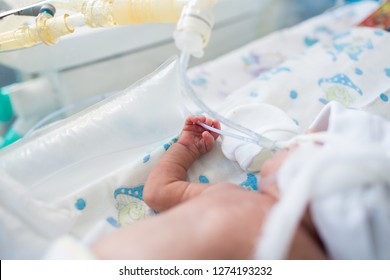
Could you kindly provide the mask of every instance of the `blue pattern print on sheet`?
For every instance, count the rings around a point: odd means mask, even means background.
[[[80,210],[84,210],[86,208],[86,204],[87,205],[85,200],[81,198],[79,198],[75,203],[75,205],[76,209]]]
[[[316,38],[311,38],[306,36],[304,39],[304,41],[305,45],[309,47],[315,45],[319,40]]]
[[[332,61],[336,61],[337,60],[337,56],[334,52],[330,51],[327,51],[326,53],[332,56]]]
[[[358,75],[363,75],[363,71],[359,68],[356,68],[355,70],[355,74]]]
[[[378,36],[384,36],[385,35],[384,31],[378,29],[374,31],[374,34]]]
[[[127,195],[143,200],[143,193],[144,185],[138,185],[140,186],[132,187],[123,187],[119,188],[114,191],[114,196],[115,200],[119,195]]]
[[[338,33],[337,33],[333,35],[333,39],[336,40],[348,37],[351,35],[351,31],[349,30],[345,31],[342,32]]]
[[[250,65],[259,64],[260,62],[260,56],[252,52],[253,53],[251,53],[247,55],[242,57],[242,59],[245,65],[249,66]]]
[[[150,160],[151,156],[149,153],[148,155],[146,155],[143,159],[143,163],[146,163]]]
[[[241,186],[249,190],[253,191],[257,191],[258,189],[257,178],[254,174],[250,173],[248,173],[247,176],[247,180],[241,183],[240,186]]]
[[[369,49],[367,50],[373,49],[373,46],[370,40],[366,44],[362,45],[359,46],[359,45],[352,43],[347,43],[335,44],[334,46],[335,50],[339,53],[346,53],[352,60],[357,61],[359,60],[359,56],[363,53],[364,49]]]
[[[111,216],[107,218],[106,221],[111,225],[116,228],[120,228],[121,226],[119,223],[114,217]]]
[[[371,40],[369,39],[364,40],[360,37],[356,37],[350,36],[350,32],[342,33],[334,36],[334,40],[333,45],[329,51],[326,52],[332,56],[333,61],[336,61],[339,55],[346,54],[350,59],[354,61],[358,61],[361,54],[366,50],[373,50],[374,46]]]
[[[191,81],[191,83],[195,86],[203,86],[207,84],[208,82],[209,81],[205,78],[200,76],[196,78]]]
[[[178,140],[178,138],[176,137],[174,138],[172,138],[168,143],[164,144],[164,148],[166,152],[169,148],[170,148],[172,144],[176,143]]]
[[[350,105],[358,96],[362,96],[363,94],[362,90],[355,84],[352,81],[349,77],[344,74],[337,74],[330,78],[323,78],[319,80],[318,84],[323,90],[325,93],[327,101],[335,100],[341,103],[346,106]]]
[[[336,74],[336,75],[330,78],[326,79],[320,79],[319,84],[320,85],[323,83],[332,83],[342,85],[353,89],[359,93],[361,95],[363,95],[363,93],[361,89],[355,85],[347,75],[343,74]]]
[[[388,102],[389,101],[389,97],[384,93],[380,94],[380,99],[384,102]]]
[[[291,68],[283,66],[279,66],[281,67],[277,67],[270,71],[272,75],[273,74],[277,74],[283,72],[291,72]]]
[[[118,216],[117,220],[119,225],[126,225],[143,219],[150,214],[150,210],[147,206],[143,200],[143,195],[144,185],[133,187],[123,187],[119,188],[114,191],[114,197],[116,201],[116,207],[118,211]]]
[[[283,66],[279,66],[257,77],[259,78],[256,79],[266,81],[270,79],[272,77],[270,76],[276,75],[283,72],[292,72],[291,68]]]
[[[329,102],[327,99],[323,98],[319,98],[319,102],[325,105],[327,105]]]
[[[200,177],[199,175],[199,182],[204,184],[208,184],[210,182],[208,178],[205,176],[201,175]]]
[[[293,100],[298,98],[298,94],[297,91],[293,90],[291,90],[290,94],[290,98],[293,99]]]
[[[321,33],[330,34],[334,33],[328,26],[322,25],[317,27],[316,27],[314,31],[316,33]]]
[[[279,65],[281,63],[285,60],[284,55],[278,52],[271,51],[269,52],[259,54],[251,51],[249,53],[242,56],[241,59],[243,62],[243,70],[253,78],[257,78],[261,75],[271,70],[275,65]]]

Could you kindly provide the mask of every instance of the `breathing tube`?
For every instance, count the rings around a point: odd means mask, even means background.
[[[207,45],[211,32],[214,21],[211,10],[216,2],[215,0],[192,0],[184,7],[181,18],[174,34],[176,45],[181,51],[179,66],[180,77],[181,83],[185,93],[194,104],[206,114],[213,118],[218,120],[223,124],[235,130],[240,133],[234,133],[214,128],[202,123],[197,124],[209,130],[222,135],[235,138],[239,140],[255,144],[261,147],[274,151],[281,149],[290,145],[290,141],[274,141],[255,132],[239,124],[233,122],[209,108],[197,95],[192,86],[186,74],[190,62],[191,56],[199,57],[203,55],[203,48]]]
[[[268,149],[273,150],[277,150],[278,148],[275,142],[251,130],[229,120],[216,112],[212,110],[199,98],[196,93],[193,89],[186,74],[190,58],[190,54],[186,53],[182,53],[180,59],[180,79],[185,92],[196,105],[206,114],[213,118],[218,120],[222,123],[229,127],[234,129],[242,134],[242,135],[217,129],[213,127],[207,125],[203,123],[197,123],[201,126],[209,130],[225,136],[236,138],[236,139],[255,144]]]

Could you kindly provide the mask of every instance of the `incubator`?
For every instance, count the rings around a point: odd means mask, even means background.
[[[265,161],[280,149],[307,142],[326,143],[326,134],[304,135],[304,130],[309,128],[313,117],[327,104],[336,101],[367,111],[381,111],[382,116],[388,114],[386,82],[364,85],[357,83],[355,78],[369,72],[369,78],[390,76],[381,55],[370,57],[364,55],[389,39],[381,33],[364,30],[342,34],[344,28],[356,25],[378,6],[372,0],[365,6],[341,10],[303,24],[266,36],[261,44],[257,41],[239,49],[231,61],[239,61],[246,78],[236,84],[212,71],[207,62],[258,38],[272,30],[286,26],[280,21],[264,21],[263,15],[281,12],[275,5],[284,5],[287,1],[181,0],[54,0],[49,1],[23,1],[18,6],[12,1],[1,1],[4,12],[0,12],[0,63],[16,75],[2,86],[0,93],[0,131],[3,138],[0,153],[0,171],[4,179],[0,184],[5,193],[7,181],[15,189],[3,201],[2,215],[13,222],[12,228],[23,228],[26,223],[30,225],[23,236],[9,236],[9,244],[1,243],[0,248],[16,247],[15,257],[40,258],[53,241],[66,232],[85,240],[103,219],[105,226],[118,227],[156,213],[142,202],[142,189],[148,173],[163,152],[176,141],[185,117],[190,114],[205,114],[222,122],[222,131],[199,122],[203,127],[222,135],[219,149],[206,158],[204,166],[198,165],[191,171],[190,179],[203,181],[226,179],[250,189],[257,189],[257,173]],[[291,4],[282,15],[290,26],[304,18],[303,12]],[[295,1],[315,6],[323,12],[339,1]],[[334,73],[335,62],[341,65],[357,64],[351,72]],[[30,222],[28,213],[11,207],[19,202],[40,218]],[[55,227],[42,237],[40,227],[43,223]],[[368,60],[382,65],[377,69],[362,68]],[[310,56],[318,58],[318,65],[305,64]],[[292,75],[298,71],[307,73],[307,79]],[[367,91],[380,92],[376,97],[362,95]],[[230,69],[223,62],[221,57],[221,74]],[[312,94],[303,99],[304,86]],[[204,94],[213,91],[211,98]],[[32,247],[31,240],[39,240]],[[213,81],[220,83],[214,88]],[[23,251],[26,246],[32,250]],[[49,209],[52,215],[45,213]]]
[[[202,56],[203,51],[209,40],[214,21],[212,9],[217,2],[202,0],[186,2],[174,33],[176,45],[181,51],[181,59],[167,64],[166,68],[151,78],[140,82],[133,87],[120,94],[112,94],[106,104],[90,108],[61,123],[42,130],[34,135],[34,130],[64,113],[66,114],[69,106],[50,114],[51,108],[60,108],[61,101],[56,93],[61,91],[56,84],[56,77],[42,77],[17,85],[10,86],[7,90],[10,94],[14,111],[18,118],[9,129],[4,146],[26,135],[25,139],[3,154],[3,167],[16,176],[15,172],[31,161],[35,163],[37,155],[46,150],[54,150],[46,154],[50,157],[60,145],[66,148],[55,164],[48,158],[44,167],[32,171],[34,179],[28,175],[23,182],[34,185],[44,181],[42,171],[47,173],[48,178],[65,168],[97,157],[108,156],[119,151],[139,147],[142,143],[151,143],[171,137],[178,133],[182,117],[186,114],[203,112],[219,120],[234,130],[240,131],[241,136],[234,132],[219,132],[231,137],[250,142],[270,150],[277,150],[275,142],[231,121],[213,111],[197,96],[188,80],[186,73],[191,56]],[[68,26],[68,18],[84,18],[84,23],[93,27],[126,24],[121,19],[123,15],[118,11],[129,10],[134,12],[130,18],[138,18],[138,21],[162,21],[160,17],[154,16],[155,10],[165,1],[152,1],[147,6],[141,1],[136,2],[130,1],[58,1],[58,7],[76,11],[75,15],[55,16],[56,10],[51,4],[44,3],[40,6],[35,23],[17,28],[14,34],[19,34],[19,30],[27,30],[23,36],[13,36],[14,41],[5,39],[3,45],[12,47],[18,44],[20,38],[42,40],[44,44],[49,37],[52,43],[64,34],[61,30],[74,30]],[[170,1],[171,5],[165,5],[172,10],[160,14],[170,22],[178,19],[177,5]],[[90,152],[84,151],[81,158],[77,147],[85,141],[86,146],[92,135],[99,140],[96,146],[92,145]],[[164,117],[166,124],[158,129],[151,130],[163,117],[156,113],[158,104],[166,103],[161,115],[167,110]],[[129,135],[119,131],[125,129],[125,122],[138,119]],[[10,167],[18,162],[12,151],[25,151],[18,154],[24,158],[16,170]],[[156,93],[152,96],[154,82],[158,84],[165,93]],[[86,125],[93,120],[101,122],[98,129]],[[108,138],[102,135],[107,131],[114,131],[115,125],[117,130]],[[74,133],[75,139],[67,143],[67,135]],[[105,21],[97,23],[108,10],[113,13],[104,17]],[[108,95],[92,98],[92,102],[110,96]],[[115,118],[123,118],[112,122],[106,113]],[[109,143],[106,149],[98,146],[105,143]],[[107,17],[114,20],[108,25]],[[150,109],[153,114],[140,110],[142,107],[144,111]],[[107,122],[107,128],[103,129],[103,122]],[[176,84],[180,80],[182,89]],[[58,22],[66,24],[59,27]],[[118,133],[123,134],[123,137],[118,137]],[[23,48],[31,46],[22,44]],[[159,82],[162,77],[167,80]],[[125,10],[123,5],[128,5]],[[173,12],[177,17],[172,17]],[[141,94],[136,92],[146,92]]]
[[[203,57],[203,49],[207,46],[214,22],[212,9],[216,1],[119,1],[74,1],[43,1],[31,6],[13,10],[1,14],[3,19],[9,16],[36,16],[35,22],[21,26],[10,31],[2,33],[1,50],[8,50],[20,48],[27,48],[39,43],[48,45],[56,43],[61,37],[74,32],[78,28],[83,26],[96,27],[106,27],[138,23],[155,22],[178,22],[174,36],[176,45],[181,52],[180,67],[182,84],[191,99],[206,113],[215,118],[219,119],[227,125],[247,136],[240,136],[230,132],[224,134],[251,142],[272,150],[277,150],[275,143],[237,124],[231,122],[222,116],[218,115],[199,99],[191,88],[185,73],[188,67],[190,56]],[[20,134],[11,130],[11,139],[18,139],[29,130],[20,128]],[[56,16],[56,7],[73,13]],[[53,110],[53,105],[48,105],[48,110]],[[34,118],[30,123],[38,122]],[[41,114],[48,114],[44,110]],[[181,18],[178,20],[181,13]]]
[[[22,80],[27,80],[24,86],[29,89],[29,81],[36,76],[44,76],[51,84],[44,92],[49,95],[55,95],[58,101],[56,107],[48,104],[47,109],[53,111],[92,97],[120,91],[152,71],[165,61],[163,57],[167,58],[178,52],[172,40],[172,34],[175,28],[175,24],[155,24],[150,26],[144,25],[133,25],[114,28],[78,28],[69,36],[65,36],[61,39],[61,43],[48,48],[43,44],[21,50],[0,53],[2,63],[17,71]],[[268,1],[247,1],[249,6],[238,11],[235,1],[222,1],[220,10],[216,9],[217,24],[215,33],[219,41],[226,40],[226,29],[232,28],[246,28],[250,31],[261,24],[255,16],[256,11],[261,11]],[[235,41],[230,41],[221,48],[218,41],[210,48],[203,61],[217,55],[259,35],[251,31]],[[10,15],[2,19],[3,28],[13,29],[4,33],[10,34],[11,31],[33,27],[35,23],[20,26],[20,21],[32,20],[31,17]],[[68,4],[67,12],[72,16],[85,17],[81,12],[81,7],[76,2],[68,1],[61,1]],[[44,29],[40,31],[44,36],[32,36],[32,38],[49,38],[54,43],[56,35],[50,34],[49,27],[45,22]],[[69,18],[60,8],[65,8],[63,3],[52,3],[57,5],[58,9],[53,20],[62,21],[58,18]],[[193,42],[199,50],[206,41],[209,34],[197,42]],[[46,21],[51,15],[43,13],[43,17]],[[12,42],[6,41],[11,44],[18,44],[16,39]],[[160,6],[161,1],[151,2]],[[45,113],[41,113],[38,118],[42,119]],[[94,83],[98,74],[99,83]],[[12,87],[8,87],[7,92],[12,91]],[[136,10],[142,16],[142,11]],[[181,41],[186,40],[182,35]],[[138,5],[144,1],[137,1]],[[17,22],[19,26],[13,28]],[[181,36],[177,32],[176,37]]]

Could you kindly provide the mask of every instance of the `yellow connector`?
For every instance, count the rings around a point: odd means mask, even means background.
[[[67,18],[70,16],[66,14],[60,17],[55,17],[55,19],[52,15],[45,13],[41,13],[36,19],[35,24],[29,25],[24,25],[14,30],[0,34],[0,51],[7,50],[30,47],[39,43],[43,43],[47,45],[55,44],[61,36],[75,32],[74,29],[67,24]]]

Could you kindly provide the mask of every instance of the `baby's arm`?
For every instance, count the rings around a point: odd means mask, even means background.
[[[187,171],[196,159],[212,150],[215,141],[218,137],[218,134],[208,131],[196,123],[199,121],[216,128],[220,128],[220,122],[207,119],[203,116],[191,116],[186,119],[184,127],[177,143],[173,144],[156,165],[151,172],[146,182],[144,192],[144,199],[147,204],[154,209],[160,211],[165,210],[198,194],[211,185],[197,183],[192,183],[187,181]]]

